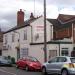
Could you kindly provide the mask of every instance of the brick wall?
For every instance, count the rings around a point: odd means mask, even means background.
[[[60,39],[67,38],[71,38],[72,34],[72,27],[68,27],[66,28],[62,28],[54,31],[54,39]]]

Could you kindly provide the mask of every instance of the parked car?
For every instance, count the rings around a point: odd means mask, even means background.
[[[31,70],[36,70],[40,71],[41,69],[41,64],[35,57],[27,56],[25,57],[24,57],[18,60],[16,63],[17,68],[25,69],[26,71]]]
[[[42,69],[42,73],[43,75],[50,74],[58,74],[65,75],[74,74],[75,75],[75,57],[61,56],[57,56],[59,57],[55,57],[51,59],[47,62],[43,64]]]
[[[4,56],[0,56],[0,66],[12,66],[11,60],[8,59],[8,58]]]

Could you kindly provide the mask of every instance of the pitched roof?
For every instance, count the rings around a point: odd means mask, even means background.
[[[38,18],[33,18],[35,19],[29,19],[24,22],[24,25],[18,26],[16,26],[12,28],[7,31],[4,32],[4,34],[12,31],[15,30],[25,27],[30,26],[30,23],[36,20]]]
[[[58,18],[56,19],[46,19],[51,22],[55,28],[56,29],[65,27],[69,27],[73,24],[71,23],[75,23],[75,15],[71,15],[59,14]]]
[[[71,15],[59,14],[58,19],[57,17],[58,21],[62,24],[65,24],[70,22],[75,21],[75,15]]]

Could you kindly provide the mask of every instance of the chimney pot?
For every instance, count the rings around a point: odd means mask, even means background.
[[[33,13],[31,13],[30,18],[30,19],[34,19],[34,17]]]

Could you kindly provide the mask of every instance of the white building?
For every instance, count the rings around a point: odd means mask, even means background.
[[[44,62],[44,49],[43,51],[44,47],[44,18],[42,16],[35,19],[34,18],[33,14],[31,14],[30,19],[31,20],[28,20],[24,22],[23,23],[24,19],[24,13],[22,11],[22,10],[19,11],[19,15],[17,16],[17,26],[4,33],[3,38],[3,47],[7,49],[3,49],[2,53],[4,57],[5,56],[9,56],[13,57],[17,60],[18,58],[23,57],[27,55],[35,57],[42,63]],[[72,48],[72,42],[70,41],[55,41],[51,40],[53,39],[53,25],[47,20],[46,19],[47,25],[46,23],[47,28],[46,26],[47,30],[47,59],[48,59],[54,56],[65,55],[70,55]],[[20,24],[18,21],[21,21]]]

